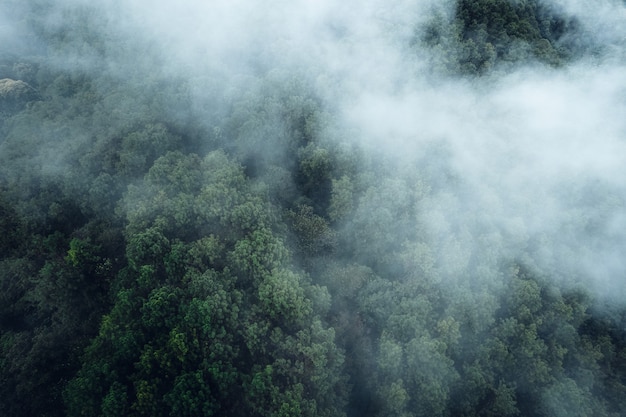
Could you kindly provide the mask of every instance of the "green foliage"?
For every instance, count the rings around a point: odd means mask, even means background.
[[[304,318],[311,314],[310,302],[304,298],[304,294],[301,285],[299,277],[295,274],[289,271],[274,270],[271,274],[267,275],[259,285],[259,300],[261,309],[270,319],[288,326],[297,323],[301,323]]]
[[[291,230],[295,233],[299,255],[304,256],[316,256],[330,254],[335,250],[337,244],[336,237],[336,232],[330,228],[327,221],[319,215],[315,214],[313,208],[305,205],[301,205],[296,210],[287,210],[287,216],[291,224]]]
[[[150,265],[154,266],[161,265],[165,256],[169,252],[170,246],[170,241],[161,232],[158,228],[153,227],[135,235],[129,240],[127,250],[127,258],[131,267],[138,268],[144,265]]]
[[[581,49],[582,29],[575,18],[566,16],[558,7],[535,0],[460,0],[456,1],[454,18],[450,21],[440,15],[434,18],[426,28],[424,37],[420,40],[432,48],[437,54],[437,65],[440,69],[448,72],[475,75],[485,74],[499,67],[506,67],[512,63],[526,62],[534,60],[553,66],[558,66],[573,58],[576,51]]]
[[[147,170],[159,156],[166,154],[167,151],[178,149],[180,146],[180,138],[171,134],[164,126],[159,124],[155,125],[150,124],[137,131],[131,132],[122,139],[117,170],[124,175],[130,177],[145,173]]]
[[[18,246],[21,239],[19,237],[19,221],[18,214],[7,200],[0,190],[0,249],[1,257],[3,258],[7,256]]]
[[[290,256],[280,238],[272,231],[273,221],[269,206],[263,203],[244,180],[241,168],[220,152],[213,152],[200,161],[196,156],[170,153],[156,160],[144,179],[144,186],[131,189],[126,198],[130,204],[126,234],[128,267],[120,273],[116,303],[101,325],[100,333],[86,350],[82,369],[65,392],[71,416],[114,407],[129,410],[132,415],[249,415],[252,410],[263,415],[337,415],[340,398],[334,392],[345,382],[336,375],[341,365],[341,354],[334,345],[333,336],[316,321],[300,275],[285,268]],[[275,367],[277,374],[261,381],[253,369],[264,363]],[[188,232],[189,227],[214,232],[208,235]],[[72,254],[78,253],[79,244],[74,242]],[[251,380],[253,389],[241,390]],[[270,341],[266,332],[271,330],[273,336]],[[332,393],[332,401],[323,400]]]
[[[100,248],[92,244],[88,241],[84,241],[74,237],[70,242],[70,247],[65,258],[66,262],[72,266],[77,268],[80,267],[87,267],[96,263],[101,259],[96,255]]]
[[[119,383],[115,382],[112,385],[108,393],[102,403],[102,417],[111,417],[124,415],[128,415],[127,402],[127,396],[126,387]]]
[[[176,377],[172,391],[166,396],[166,402],[171,411],[171,415],[190,417],[199,416],[208,416],[217,415],[219,408],[212,396],[208,386],[204,383],[204,374],[200,371],[186,374]]]
[[[296,181],[303,195],[311,201],[315,203],[315,209],[319,211],[327,205],[330,198],[332,169],[333,168],[332,157],[328,150],[311,141],[306,147],[300,148],[298,153],[299,167],[297,174]]]
[[[349,215],[353,208],[354,203],[353,190],[353,186],[349,177],[345,175],[338,180],[332,179],[332,185],[331,198],[328,213],[331,220],[336,222],[344,219]]]

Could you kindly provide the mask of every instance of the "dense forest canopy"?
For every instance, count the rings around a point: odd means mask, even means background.
[[[533,0],[273,1],[262,5],[246,0],[151,2],[143,0],[0,0],[0,408],[3,416],[348,416],[625,416],[626,412],[626,156],[625,3],[620,1]]]

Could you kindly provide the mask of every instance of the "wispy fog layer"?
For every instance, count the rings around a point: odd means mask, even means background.
[[[101,0],[102,19],[116,28],[116,36],[144,40],[163,56],[163,64],[153,70],[187,79],[199,108],[217,97],[254,91],[263,75],[277,73],[274,79],[303,79],[332,114],[335,131],[353,132],[345,141],[354,141],[404,168],[427,156],[434,147],[439,149],[439,164],[447,176],[423,205],[425,215],[434,213],[473,237],[462,242],[466,250],[480,253],[479,236],[497,234],[503,242],[501,256],[515,258],[522,249],[545,274],[566,276],[574,274],[593,278],[591,283],[599,293],[622,299],[625,293],[626,209],[626,76],[624,56],[626,8],[620,0],[591,1],[553,0],[555,7],[577,20],[592,49],[560,67],[528,62],[477,78],[441,74],[430,67],[438,51],[423,46],[418,39],[435,12],[445,20],[453,18],[452,1],[410,0],[400,2],[311,0],[255,2],[246,0],[163,2]],[[425,222],[432,236],[449,233],[451,228]],[[0,17],[0,36],[9,36],[12,30]],[[49,15],[49,25],[63,24],[63,14]],[[81,0],[74,0],[67,7],[81,7]]]
[[[567,275],[574,272],[593,277],[598,291],[621,298],[625,291],[623,254],[626,248],[624,197],[626,193],[626,74],[623,56],[625,7],[620,1],[583,2],[563,0],[554,2],[566,15],[575,16],[596,47],[594,52],[558,68],[533,63],[478,79],[441,76],[427,69],[434,53],[413,40],[420,38],[420,31],[435,10],[445,17],[453,14],[444,3],[425,0],[396,2],[275,1],[261,5],[252,1],[229,1],[156,4],[134,1],[120,5],[133,28],[138,24],[141,33],[157,43],[168,58],[165,69],[179,74],[189,71],[191,81],[214,74],[232,83],[262,67],[267,71],[278,70],[308,80],[318,96],[335,111],[338,125],[357,134],[351,139],[366,145],[374,152],[390,155],[406,164],[421,157],[434,143],[446,150],[443,162],[455,177],[454,188],[438,190],[441,196],[453,193],[456,204],[438,204],[438,194],[430,199],[431,209],[439,212],[449,222],[462,225],[474,236],[495,232],[503,236],[505,256],[515,256],[516,250],[532,248],[534,260],[546,273]]]

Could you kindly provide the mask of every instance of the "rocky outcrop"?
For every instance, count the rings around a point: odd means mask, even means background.
[[[26,82],[20,80],[7,79],[0,79],[0,112],[5,113],[12,113],[21,110],[28,102],[39,99],[39,93]]]

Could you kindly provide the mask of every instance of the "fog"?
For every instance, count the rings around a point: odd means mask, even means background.
[[[480,78],[444,76],[430,69],[437,52],[413,43],[435,11],[446,19],[452,17],[451,2],[417,1],[389,2],[276,1],[264,5],[243,1],[189,2],[173,5],[135,1],[115,5],[114,18],[123,17],[122,26],[156,44],[166,58],[162,71],[188,77],[198,102],[205,100],[202,81],[215,76],[231,89],[240,82],[243,88],[234,94],[252,91],[264,80],[253,75],[276,70],[280,76],[302,78],[334,115],[334,128],[357,133],[350,139],[405,166],[417,160],[436,144],[446,151],[441,162],[457,179],[453,188],[437,190],[440,195],[455,194],[456,205],[437,204],[438,195],[431,196],[428,204],[449,222],[462,225],[474,236],[495,232],[504,235],[504,257],[516,257],[515,251],[549,237],[551,248],[535,247],[535,262],[549,274],[563,275],[583,270],[596,292],[622,299],[625,292],[623,252],[626,247],[624,231],[626,180],[626,80],[623,52],[626,33],[622,23],[626,12],[622,2],[555,1],[553,5],[580,22],[581,32],[593,49],[559,68],[531,62],[499,70]],[[475,219],[478,212],[489,223]]]
[[[564,274],[584,270],[596,292],[620,298],[625,294],[623,251],[626,242],[623,232],[626,188],[626,79],[623,53],[626,34],[623,23],[626,11],[622,1],[553,1],[553,7],[579,22],[583,44],[589,48],[558,68],[529,61],[501,68],[481,77],[448,76],[432,69],[440,53],[421,44],[422,32],[435,14],[445,21],[453,18],[453,2],[418,0],[390,3],[374,0],[355,3],[328,0],[274,1],[261,5],[247,0],[179,3],[103,0],[96,3],[72,0],[42,16],[50,29],[67,26],[65,10],[97,6],[97,21],[108,39],[129,39],[157,55],[161,66],[150,68],[165,77],[186,79],[193,99],[189,112],[216,111],[231,98],[260,91],[269,78],[279,85],[298,79],[321,101],[332,116],[329,136],[341,141],[352,141],[405,167],[425,156],[435,146],[445,150],[439,162],[456,178],[453,189],[437,189],[439,195],[455,194],[456,205],[437,204],[438,195],[431,196],[428,204],[450,222],[463,225],[474,236],[501,232],[510,251],[502,257],[516,257],[515,251],[549,235],[553,248],[538,248],[534,261],[548,273]],[[103,60],[93,60],[84,49],[72,50],[58,64],[108,71],[116,77],[124,77],[128,67],[142,64],[142,56],[118,54],[112,41]],[[21,27],[0,19],[0,37],[12,37]],[[282,153],[271,141],[263,152]],[[489,216],[490,230],[474,216]],[[505,232],[514,224],[520,234]]]

